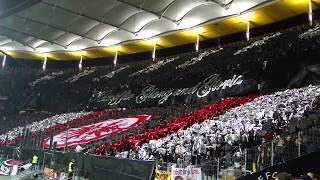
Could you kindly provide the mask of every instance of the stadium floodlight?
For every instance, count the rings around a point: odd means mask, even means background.
[[[247,22],[246,36],[247,41],[251,40],[250,39],[250,21]]]
[[[46,53],[45,55],[42,67],[43,71],[45,71],[46,70],[47,60],[48,55]]]
[[[152,56],[152,60],[155,61],[156,55],[156,44],[153,44],[153,49]]]
[[[154,39],[150,39],[146,40],[147,42],[153,45],[152,58],[153,61],[155,61],[156,57],[156,49],[157,45],[160,41],[160,38],[152,38]]]
[[[251,22],[253,15],[254,17],[254,12],[245,12],[247,13],[243,13],[239,15],[239,17],[241,21],[242,22],[246,22],[246,40],[250,40],[250,20]]]
[[[118,65],[117,64],[118,52],[118,51],[117,49],[114,57],[114,66]]]
[[[199,50],[199,39],[200,37],[199,36],[201,35],[197,34],[196,39],[196,45],[195,48],[197,53]]]
[[[82,70],[82,65],[83,59],[83,55],[81,55],[78,67],[79,67],[79,70]]]
[[[312,0],[310,0],[309,5],[308,19],[309,21],[310,26],[314,25],[313,24],[313,13],[312,4]]]
[[[193,36],[197,37],[196,38],[195,49],[197,53],[199,50],[199,45],[200,35],[205,31],[203,27],[197,27],[195,28],[191,28],[188,30],[184,32],[187,34]]]
[[[117,64],[118,55],[118,51],[122,48],[121,45],[118,45],[114,47],[115,51],[114,62],[113,61],[115,67]]]
[[[3,59],[2,64],[2,68],[4,68],[6,63],[7,55],[5,53]]]

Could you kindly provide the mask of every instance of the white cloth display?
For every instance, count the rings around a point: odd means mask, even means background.
[[[32,132],[44,131],[44,130],[49,128],[57,124],[64,124],[68,122],[69,121],[82,117],[91,113],[93,112],[86,112],[80,111],[82,112],[74,112],[62,114],[60,114],[50,117],[38,122],[34,122],[30,124],[27,124],[27,129],[28,129]],[[12,130],[0,135],[0,141],[11,140],[12,140],[20,136],[23,132],[25,128],[24,126],[18,126]]]
[[[277,120],[273,117],[275,113],[280,114],[286,114],[290,113],[290,116],[285,116],[284,120],[289,121],[293,118],[298,118],[302,117],[306,109],[310,107],[312,103],[320,94],[320,86],[309,86],[307,87],[277,92],[270,95],[265,95],[257,98],[252,101],[241,106],[236,107],[229,110],[225,113],[214,120],[207,120],[202,123],[193,125],[185,130],[180,130],[176,133],[171,134],[163,138],[156,140],[151,140],[150,142],[143,144],[138,152],[138,157],[143,157],[147,154],[155,153],[164,155],[164,153],[173,151],[177,156],[185,156],[191,153],[201,154],[206,153],[206,149],[213,148],[214,149],[222,143],[226,143],[233,147],[236,142],[242,139],[248,139],[248,135],[249,131],[253,131],[255,135],[260,130],[262,130],[262,124],[269,122],[276,122]],[[262,131],[258,133],[263,133]]]

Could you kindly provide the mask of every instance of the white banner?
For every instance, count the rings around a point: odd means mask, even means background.
[[[191,167],[183,168],[178,168],[172,167],[171,174],[171,180],[202,180],[201,175],[201,168],[195,168]]]

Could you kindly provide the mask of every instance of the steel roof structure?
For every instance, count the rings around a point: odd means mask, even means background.
[[[195,38],[189,31],[194,28],[201,27],[205,30],[201,33],[201,38],[213,38],[245,30],[247,21],[252,22],[252,27],[264,25],[307,12],[310,1],[306,0],[34,0],[18,7],[16,11],[8,9],[13,12],[0,14],[0,50],[14,57],[29,59],[42,59],[44,53],[54,60],[60,60],[77,59],[80,52],[90,58],[114,55],[114,47],[121,44],[120,53],[124,54],[149,51],[153,48],[146,40],[158,37],[162,38],[158,43],[161,48],[170,47],[193,42]],[[246,19],[241,16],[249,12],[255,13]]]

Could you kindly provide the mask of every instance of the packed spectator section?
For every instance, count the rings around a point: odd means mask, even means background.
[[[34,70],[24,70],[7,67],[0,71],[0,83],[1,111],[0,144],[27,146],[41,148],[76,151],[85,153],[129,159],[153,160],[160,162],[194,165],[216,160],[228,156],[233,157],[252,147],[258,147],[261,152],[252,157],[252,164],[258,163],[259,167],[267,167],[261,159],[264,144],[276,139],[280,150],[286,140],[281,137],[317,126],[319,118],[312,118],[319,115],[320,93],[319,80],[320,68],[318,51],[320,47],[320,24],[312,26],[302,25],[256,37],[249,41],[242,41],[224,44],[197,52],[191,52],[160,58],[154,62],[150,60],[124,64],[118,66],[92,67],[85,68],[81,71],[72,69],[42,72]],[[68,143],[72,130],[89,128],[96,123],[108,123],[108,121],[117,121],[117,127],[109,127],[114,133],[83,143]],[[132,126],[121,123],[123,119],[136,117],[141,115],[149,116],[142,122]],[[64,133],[65,144],[55,148],[55,138]],[[49,140],[48,146],[44,146],[44,140]],[[225,166],[233,166],[238,160]]]

